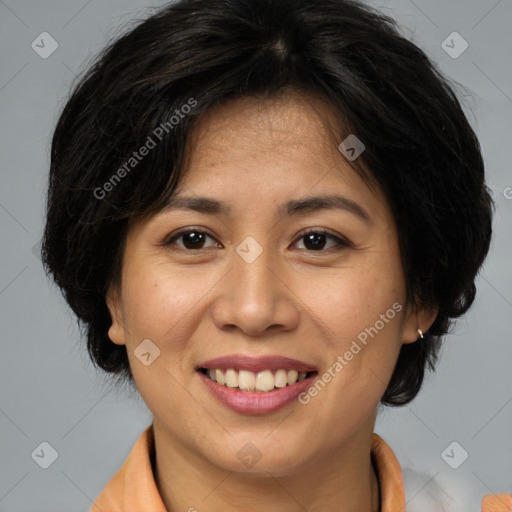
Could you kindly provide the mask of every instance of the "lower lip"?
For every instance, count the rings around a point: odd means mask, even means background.
[[[241,391],[219,384],[211,379],[201,372],[198,372],[200,377],[214,397],[231,409],[239,413],[246,414],[264,414],[276,411],[284,407],[292,402],[306,389],[311,385],[312,380],[316,377],[317,373],[315,372],[302,381],[266,392],[249,392]]]

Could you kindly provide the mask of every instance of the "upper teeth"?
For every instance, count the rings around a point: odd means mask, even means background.
[[[211,380],[215,381],[219,384],[232,388],[238,388],[242,391],[269,391],[275,388],[279,388],[294,384],[305,379],[307,372],[301,371],[280,369],[276,370],[274,375],[273,370],[266,370],[258,372],[230,369],[225,370],[217,369],[208,369],[207,374]]]

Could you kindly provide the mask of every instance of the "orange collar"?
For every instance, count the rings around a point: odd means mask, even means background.
[[[151,425],[142,432],[119,471],[114,475],[97,498],[89,512],[125,512],[129,510],[136,510],[140,512],[167,512],[155,482],[150,458],[154,448],[153,426]],[[405,512],[405,496],[401,468],[392,450],[380,436],[374,433],[372,435],[371,453],[376,467],[382,502],[381,512]]]
[[[397,459],[389,445],[377,434],[373,432],[372,437],[371,454],[376,466],[376,470],[381,496],[381,512],[405,512],[405,495],[404,484],[401,469]]]
[[[153,424],[151,424],[140,435],[127,458],[120,469],[111,479],[95,501],[89,512],[125,512],[129,510],[136,510],[140,512],[167,512],[155,482],[151,461],[151,454],[154,448]]]

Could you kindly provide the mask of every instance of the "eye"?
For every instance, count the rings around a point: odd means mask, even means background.
[[[209,238],[213,240],[213,237],[206,232],[199,229],[189,228],[175,234],[164,242],[165,247],[166,246],[176,245],[179,240],[182,243],[177,245],[183,249],[190,250],[196,250],[205,248],[205,241]],[[215,242],[213,246],[219,246],[221,245]]]
[[[193,228],[180,231],[166,240],[163,245],[167,247],[177,244],[179,248],[190,251],[198,250],[213,247],[223,247],[219,243],[215,241],[214,237],[201,229]],[[329,239],[334,244],[326,249],[341,249],[354,246],[353,244],[342,237],[336,236],[325,230],[316,229],[318,230],[311,230],[301,235],[298,240],[304,240],[305,249],[309,252],[321,252],[325,249]],[[211,239],[214,243],[209,246],[205,246],[206,239]]]
[[[299,240],[304,240],[304,243],[306,250],[320,252],[326,247],[326,239],[330,239],[334,242],[334,246],[328,247],[326,248],[338,250],[349,247],[352,247],[352,243],[345,239],[334,235],[325,230],[311,230],[299,236]]]

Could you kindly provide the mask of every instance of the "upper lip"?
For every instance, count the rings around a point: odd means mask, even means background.
[[[203,368],[212,369],[235,369],[246,370],[256,372],[267,370],[273,370],[284,369],[309,372],[316,371],[315,367],[302,361],[284,356],[278,355],[270,355],[257,357],[239,354],[218,357],[204,362],[199,365],[197,369]]]

